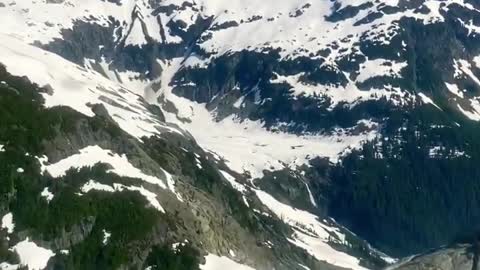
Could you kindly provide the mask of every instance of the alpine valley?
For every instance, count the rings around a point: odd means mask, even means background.
[[[452,269],[463,270],[480,269],[480,0],[0,0],[0,270],[131,270],[231,270]]]

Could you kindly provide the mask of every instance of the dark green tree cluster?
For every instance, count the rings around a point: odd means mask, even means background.
[[[61,178],[53,179],[47,174],[42,174],[38,158],[46,152],[46,142],[75,131],[78,121],[82,121],[92,130],[103,130],[113,137],[123,135],[119,128],[98,117],[88,118],[68,108],[63,107],[47,108],[43,106],[42,89],[23,78],[12,76],[0,64],[0,144],[3,148],[0,152],[0,214],[13,213],[15,225],[15,233],[6,238],[6,232],[0,233],[0,262],[19,263],[18,256],[7,249],[27,236],[38,243],[49,243],[57,254],[50,262],[52,269],[117,269],[121,266],[129,265],[136,257],[136,249],[150,249],[152,231],[161,228],[165,231],[168,223],[166,216],[148,206],[148,201],[136,191],[125,191],[113,193],[94,191],[79,196],[80,188],[91,179],[106,185],[117,183],[130,186],[138,183],[138,179],[131,179],[108,173],[108,167],[102,163],[89,168],[71,169]],[[50,202],[40,195],[45,186],[55,195]],[[111,236],[104,244],[104,231],[110,232]],[[64,248],[69,251],[68,256],[58,251]],[[62,243],[69,243],[67,247],[62,247]]]
[[[380,138],[364,145],[360,150],[354,151],[343,159],[339,165],[332,168],[329,174],[331,181],[326,188],[330,200],[329,205],[330,214],[340,222],[371,242],[375,246],[395,256],[402,256],[447,244],[466,232],[478,231],[480,224],[480,142],[480,128],[474,122],[448,117],[449,113],[441,114],[432,106],[423,106],[412,111],[399,111],[392,114]]]

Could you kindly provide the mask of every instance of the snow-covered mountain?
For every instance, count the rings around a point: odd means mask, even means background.
[[[164,121],[161,111],[145,102],[143,98],[124,86],[106,79],[100,74],[72,63],[54,54],[24,43],[16,37],[2,35],[2,63],[6,68],[2,72],[2,99],[5,119],[2,135],[2,163],[6,171],[13,170],[7,179],[13,182],[10,198],[4,208],[10,210],[3,217],[5,253],[14,252],[18,258],[3,257],[2,269],[19,269],[20,265],[27,265],[30,269],[99,267],[103,264],[106,269],[122,267],[148,267],[150,257],[163,256],[164,249],[155,254],[155,245],[173,245],[173,256],[189,256],[188,251],[180,249],[190,244],[203,252],[209,252],[200,269],[253,269],[235,262],[247,263],[259,269],[303,267],[301,263],[318,267],[324,265],[361,269],[358,259],[327,243],[343,243],[349,232],[326,220],[320,220],[314,215],[279,202],[269,194],[254,187],[244,177],[227,167],[215,153],[204,152],[186,131]],[[128,218],[130,208],[117,213],[115,208],[122,207],[110,195],[136,204],[144,198],[147,208],[140,214],[161,219],[153,224],[154,232],[144,223],[138,228],[129,222],[109,223],[102,215],[111,215],[115,218]],[[138,245],[139,253],[132,259],[129,251],[118,250],[126,237],[132,237],[128,230],[138,231],[149,242]],[[81,246],[98,239],[102,249],[99,254],[105,254],[107,261],[81,254],[92,251]],[[100,203],[105,199],[114,201],[110,207],[92,206],[94,211],[83,209],[81,205]],[[40,224],[30,224],[37,211],[45,214]],[[21,200],[27,197],[39,204],[28,208]],[[10,112],[19,106],[25,107],[17,117]],[[18,77],[12,77],[10,73],[30,80],[37,85],[31,85]],[[17,125],[26,129],[20,134],[14,133]],[[32,141],[27,138],[38,132],[39,139]],[[271,231],[268,226],[280,226],[278,230]],[[40,127],[33,123],[28,121],[40,121]],[[133,199],[126,194],[139,195]],[[195,269],[185,262],[187,269]],[[25,66],[36,67],[29,70]]]
[[[5,131],[0,134],[5,166],[0,172],[13,184],[3,205],[4,246],[0,269],[15,269],[26,263],[30,269],[131,269],[162,269],[158,262],[172,260],[172,269],[191,269],[191,261],[202,269],[353,269],[378,268],[395,261],[374,248],[398,257],[452,241],[461,231],[475,230],[479,215],[473,209],[480,204],[475,194],[480,146],[476,140],[480,115],[480,4],[474,0],[360,0],[312,1],[302,0],[266,1],[173,0],[19,0],[0,3],[0,63],[5,66],[1,79],[5,95]],[[137,194],[149,207],[138,216],[154,214],[156,220],[142,226],[140,238],[118,228],[134,226],[107,209],[118,207],[114,203],[102,205],[105,199],[140,200],[127,194]],[[34,197],[43,203],[24,211],[20,205],[21,198]],[[46,130],[20,115],[37,112]],[[26,184],[16,192],[16,181],[27,181],[39,177],[33,188]],[[36,211],[47,215],[41,226],[33,226]],[[444,219],[446,225],[428,234],[428,228]],[[17,106],[26,106],[17,119],[12,112]],[[51,223],[61,215],[61,222],[50,230]],[[58,210],[79,212],[73,218]],[[42,133],[30,143],[32,132]],[[12,89],[23,98],[10,97]],[[35,86],[18,78],[24,76]]]
[[[227,158],[237,171],[246,170],[258,177],[264,168],[273,167],[278,170],[286,165],[302,164],[310,157],[320,155],[335,160],[346,148],[358,146],[363,141],[375,135],[375,129],[381,122],[381,114],[361,107],[385,99],[394,106],[406,106],[418,102],[434,104],[433,94],[420,88],[421,78],[413,81],[417,75],[410,63],[417,46],[415,37],[410,35],[408,28],[436,26],[447,20],[462,38],[473,44],[477,37],[475,21],[478,12],[474,1],[323,1],[316,3],[294,0],[279,3],[251,1],[102,1],[93,0],[80,3],[72,1],[18,1],[10,3],[0,10],[6,24],[0,31],[59,54],[67,59],[100,72],[110,79],[134,89],[151,103],[173,101],[177,111],[168,120],[174,122],[192,118],[191,124],[182,123],[204,145]],[[441,76],[445,83],[439,91],[450,100],[456,100],[449,105],[476,121],[477,99],[465,94],[471,83],[479,83],[474,71],[478,68],[478,56],[473,49],[465,51],[451,52],[443,59]],[[207,105],[207,110],[202,106],[192,105],[177,95]],[[199,131],[199,123],[210,126],[211,134]],[[247,143],[242,130],[246,130],[254,140]],[[284,131],[273,135],[262,128]],[[330,115],[345,114],[341,122]],[[304,134],[301,138],[288,136],[291,132]],[[365,131],[352,135],[351,129]],[[237,119],[250,120],[239,124]],[[245,159],[255,160],[243,165]],[[318,135],[327,132],[328,138]],[[230,145],[222,146],[226,140]]]

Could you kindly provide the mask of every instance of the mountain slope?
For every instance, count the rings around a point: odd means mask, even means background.
[[[53,93],[44,96],[46,106],[65,105],[91,118],[95,115],[87,104],[102,104],[109,116],[124,132],[140,141],[146,136],[168,136],[168,140],[196,140],[217,167],[216,174],[240,198],[239,203],[250,214],[282,220],[289,228],[280,238],[291,244],[287,246],[337,266],[355,268],[361,262],[373,268],[380,254],[358,237],[395,256],[403,256],[448,243],[464,232],[476,230],[478,205],[478,135],[480,75],[479,56],[480,6],[473,0],[423,1],[307,1],[301,0],[273,1],[222,1],[144,0],[31,1],[21,0],[0,7],[6,26],[1,28],[3,42],[0,60],[13,75],[25,75]],[[317,266],[309,256],[308,263],[289,258],[280,262],[299,262],[313,269]],[[207,251],[230,256],[229,250],[206,247]],[[166,181],[166,188],[181,197],[186,195]],[[266,267],[245,254],[247,265]],[[203,167],[195,154],[189,167]],[[276,262],[286,254],[281,251],[270,260]],[[27,68],[25,64],[42,67],[45,61],[45,70]],[[78,65],[73,65],[45,51],[56,54]],[[117,159],[125,150],[121,149],[112,153]],[[250,200],[267,207],[261,211]],[[244,211],[233,206],[232,215]],[[118,188],[101,186],[109,192]],[[74,150],[80,151],[89,145],[82,145]],[[162,146],[152,142],[153,149]]]
[[[113,269],[159,267],[159,261],[177,269],[215,269],[221,265],[236,265],[235,260],[259,269],[303,269],[301,265],[315,269],[360,268],[360,261],[335,245],[343,244],[345,233],[334,224],[319,220],[313,215],[283,204],[248,183],[246,179],[228,168],[220,159],[200,148],[189,134],[174,126],[163,121],[164,116],[159,109],[144,102],[142,97],[94,72],[75,65],[57,56],[26,44],[14,37],[1,34],[2,48],[1,59],[6,68],[2,68],[2,146],[4,193],[6,200],[2,202],[4,234],[3,266],[15,269],[22,263],[33,269]],[[42,253],[35,250],[33,256],[24,245],[45,251],[46,257],[40,257]],[[21,78],[12,76],[9,72],[27,77]],[[39,85],[29,84],[28,78]],[[272,213],[269,208],[281,210]]]

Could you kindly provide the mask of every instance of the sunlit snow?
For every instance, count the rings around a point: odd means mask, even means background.
[[[106,245],[108,242],[111,236],[111,233],[110,233],[105,230],[101,231],[103,232],[103,239],[102,241],[103,245]]]
[[[39,270],[43,269],[47,266],[48,260],[56,254],[50,250],[46,249],[39,246],[35,243],[26,238],[25,240],[20,242],[15,245],[12,249],[14,251],[18,254],[21,264],[26,265],[32,270]]]
[[[89,146],[80,150],[80,154],[75,154],[64,159],[56,163],[47,165],[44,164],[44,170],[48,172],[51,176],[56,178],[64,176],[67,170],[71,168],[79,168],[88,166],[92,166],[98,163],[104,163],[109,164],[114,168],[107,171],[124,177],[137,178],[149,183],[157,185],[163,188],[167,188],[165,182],[154,176],[145,174],[139,169],[135,167],[130,163],[125,155],[119,155],[108,150],[102,149],[101,147],[94,145],[96,146]]]
[[[292,134],[278,132],[274,133],[265,129],[260,122],[255,122],[247,120],[241,122],[233,117],[229,117],[219,122],[215,121],[212,115],[203,104],[199,104],[173,94],[169,83],[180,68],[182,59],[176,59],[169,63],[163,63],[164,70],[161,78],[162,90],[158,94],[151,91],[146,93],[146,97],[149,102],[158,104],[157,97],[161,102],[167,100],[174,103],[178,110],[177,114],[165,112],[165,116],[169,122],[177,123],[181,127],[189,131],[201,146],[221,156],[226,162],[229,167],[239,173],[248,172],[252,178],[263,177],[263,170],[280,170],[286,167],[294,168],[307,163],[312,158],[318,156],[328,157],[334,162],[347,149],[360,146],[363,142],[376,136],[375,131],[353,136],[340,134],[327,136],[317,135],[309,135],[299,136]],[[192,121],[184,122],[178,118],[186,118]]]
[[[338,251],[327,244],[332,235],[336,236],[338,241],[341,242],[345,240],[345,236],[336,228],[325,224],[318,219],[318,217],[306,211],[300,210],[279,202],[269,194],[263,191],[256,190],[256,193],[261,202],[264,204],[276,215],[294,228],[295,232],[290,242],[302,248],[319,260],[324,261],[342,267],[353,269],[366,269],[359,265],[360,261],[356,258],[343,252]]]
[[[9,234],[13,233],[15,226],[15,225],[13,221],[13,215],[12,213],[8,213],[2,217],[1,224],[2,229],[7,229],[7,231]]]
[[[116,183],[111,186],[99,183],[93,180],[89,180],[88,182],[83,185],[80,189],[82,193],[87,193],[93,190],[99,191],[110,192],[116,192],[116,191],[120,192],[126,190],[133,191],[137,192],[145,198],[154,208],[163,213],[165,213],[164,209],[158,201],[156,194],[146,189],[142,186],[139,187],[135,186],[128,186]]]
[[[51,192],[50,192],[48,187],[45,187],[41,193],[40,195],[45,198],[46,201],[49,202],[54,198],[54,194]]]
[[[139,138],[161,133],[162,129],[173,133],[178,131],[162,123],[153,115],[149,111],[139,95],[93,71],[87,70],[66,60],[59,56],[36,47],[25,44],[22,40],[16,37],[0,33],[0,62],[6,66],[8,72],[18,76],[26,76],[38,85],[53,89],[53,93],[44,93],[45,102],[48,107],[63,105],[70,107],[88,116],[94,116],[90,104],[103,104],[112,118],[118,123],[121,128],[133,136]]]
[[[210,254],[205,257],[206,261],[206,263],[202,265],[200,265],[200,269],[203,270],[227,270],[225,269],[232,270],[255,270],[255,269],[248,266],[237,263],[234,261],[226,257],[220,257],[216,255],[212,254]]]

